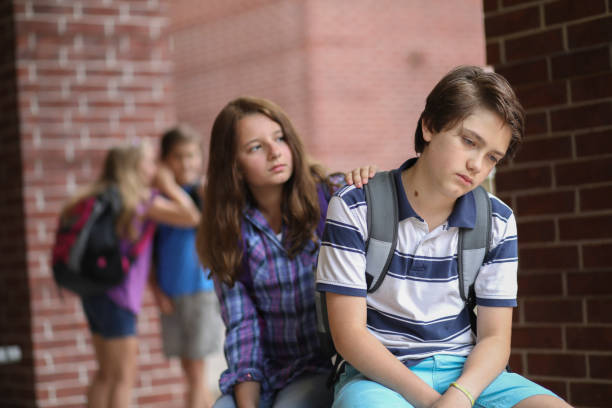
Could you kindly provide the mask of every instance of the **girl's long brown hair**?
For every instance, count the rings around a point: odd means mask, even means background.
[[[262,114],[279,124],[290,148],[293,160],[293,174],[283,187],[281,209],[283,222],[287,227],[285,242],[289,256],[294,258],[309,241],[315,239],[314,232],[320,218],[320,212],[316,184],[324,180],[322,171],[319,166],[310,164],[304,152],[303,144],[287,116],[280,107],[268,100],[249,97],[241,97],[228,103],[216,117],[211,132],[207,178],[208,182],[205,188],[201,221],[198,230],[196,246],[202,264],[211,270],[212,274],[221,281],[233,286],[240,272],[243,253],[241,230],[244,209],[248,201],[253,200],[246,183],[240,173],[237,162],[237,138],[235,130],[237,122],[247,115]]]
[[[137,240],[137,231],[133,231],[132,220],[136,213],[136,208],[143,197],[147,187],[143,185],[139,172],[139,165],[143,155],[144,144],[112,147],[106,154],[102,170],[97,180],[82,190],[69,200],[62,210],[61,217],[65,217],[76,204],[83,199],[101,194],[112,185],[117,187],[121,197],[122,205],[116,226],[119,236],[132,240]]]

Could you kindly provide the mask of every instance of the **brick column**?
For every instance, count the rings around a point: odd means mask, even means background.
[[[19,126],[12,134],[2,129],[2,171],[11,166],[11,177],[23,180],[23,190],[19,195],[20,181],[8,181],[2,176],[2,189],[13,192],[9,216],[2,213],[2,229],[11,232],[10,242],[3,238],[2,262],[6,263],[6,250],[14,266],[10,279],[15,282],[25,279],[24,289],[29,287],[9,309],[20,308],[31,316],[20,323],[29,325],[31,346],[25,349],[26,362],[33,366],[33,375],[24,384],[35,382],[34,394],[13,402],[15,406],[31,406],[34,397],[37,406],[80,407],[85,405],[85,388],[95,367],[91,340],[78,299],[66,292],[60,297],[50,275],[50,250],[61,205],[79,187],[97,177],[101,160],[109,146],[133,137],[155,137],[174,121],[172,71],[167,33],[169,0],[97,1],[16,0],[13,13],[16,31],[16,56]],[[134,399],[134,406],[172,406],[169,401],[181,402],[182,385],[178,364],[169,364],[162,355],[156,313],[150,296],[146,296],[144,309],[139,319],[139,370]],[[15,296],[13,285],[4,300]]]
[[[30,333],[31,318],[29,289],[26,260],[26,235],[25,230],[21,150],[16,79],[15,26],[12,3],[4,2],[0,9],[0,24],[3,28],[0,34],[0,47],[3,51],[0,56],[0,155],[0,358],[0,406],[34,406],[35,401],[33,360],[32,355],[32,341]],[[11,356],[6,353],[9,346],[20,351],[22,358],[18,361],[19,355]]]
[[[484,0],[488,61],[514,85],[527,111],[527,135],[524,147],[513,162],[500,169],[497,175],[497,189],[503,197],[516,210],[519,235],[519,308],[515,318],[512,365],[516,370],[548,386],[577,406],[608,407],[612,398],[611,352],[612,348],[612,195],[612,4],[607,0],[571,1]]]

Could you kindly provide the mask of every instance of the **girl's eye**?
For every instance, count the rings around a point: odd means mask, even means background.
[[[248,148],[248,152],[253,152],[258,151],[261,147],[261,145],[259,144],[255,144],[257,145],[252,145]]]
[[[286,137],[284,135],[282,136],[277,137],[277,139],[276,140],[280,142],[284,142],[286,141]]]
[[[492,155],[489,155],[489,158],[490,160],[494,165],[498,163],[499,161],[497,157]]]

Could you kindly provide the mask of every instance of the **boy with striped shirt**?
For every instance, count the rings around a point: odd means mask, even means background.
[[[415,147],[418,157],[407,161],[393,173],[397,187],[399,216],[398,241],[385,279],[376,291],[368,293],[365,267],[367,230],[365,193],[354,185],[342,188],[330,202],[318,263],[317,290],[326,292],[329,323],[336,350],[347,361],[336,385],[334,407],[471,407],[568,407],[566,403],[544,388],[516,374],[504,371],[510,352],[512,308],[516,306],[518,254],[516,224],[512,210],[491,194],[492,228],[490,247],[474,284],[478,307],[477,336],[472,333],[468,312],[460,295],[457,271],[457,242],[459,227],[473,228],[476,215],[472,190],[482,183],[500,160],[513,155],[521,141],[524,129],[524,112],[509,84],[499,75],[468,66],[454,69],[439,82],[428,97],[415,134]]]

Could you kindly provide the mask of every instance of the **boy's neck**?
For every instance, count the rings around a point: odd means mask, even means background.
[[[196,186],[200,184],[200,180],[198,179],[197,178],[192,180],[181,182],[175,178],[175,179],[180,186],[186,188],[184,187],[189,187]]]
[[[436,191],[434,183],[422,169],[417,161],[413,166],[403,171],[401,177],[406,197],[414,211],[424,219],[431,231],[446,221],[452,212],[456,200],[450,199]]]

